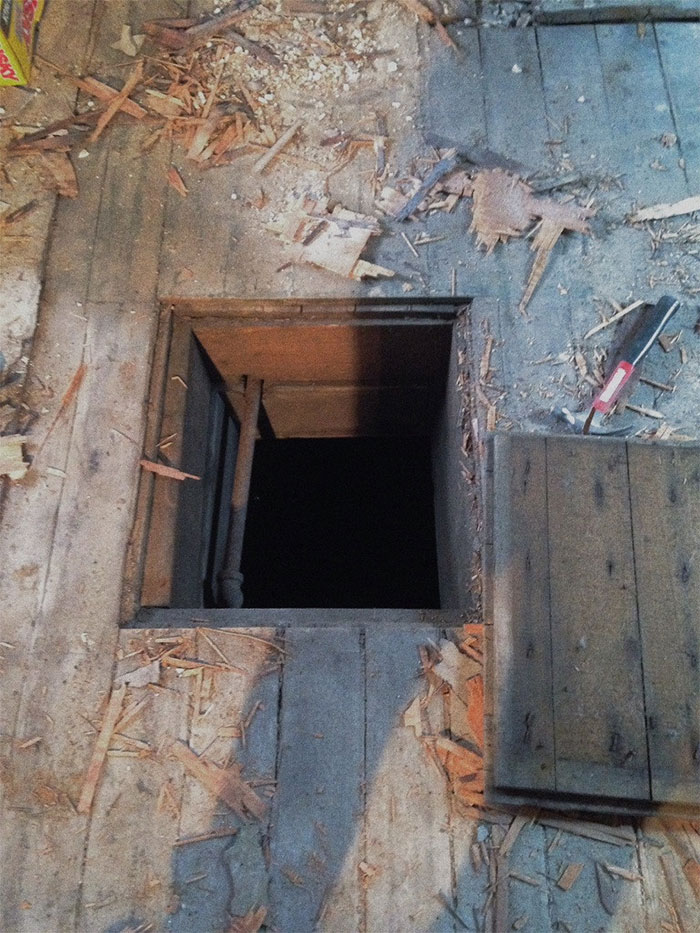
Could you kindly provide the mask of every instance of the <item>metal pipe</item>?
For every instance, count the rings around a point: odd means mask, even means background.
[[[223,568],[219,575],[221,601],[226,608],[241,608],[243,604],[243,595],[242,590],[243,576],[240,571],[253,462],[253,458],[262,393],[262,380],[248,376],[246,380],[244,408],[235,467],[230,519]]]

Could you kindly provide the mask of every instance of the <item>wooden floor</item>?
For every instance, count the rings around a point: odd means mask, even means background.
[[[637,930],[661,928],[668,910],[652,898],[670,844],[692,860],[698,855],[698,836],[650,822],[637,830],[628,825],[578,822],[522,810],[516,818],[497,810],[481,820],[450,786],[429,744],[402,716],[417,698],[421,698],[423,735],[458,735],[460,712],[430,688],[420,668],[420,649],[460,640],[461,628],[437,629],[428,624],[375,621],[371,624],[241,628],[200,628],[124,631],[120,637],[113,690],[129,684],[88,821],[78,881],[75,923],[79,930],[169,929],[195,931],[229,930],[231,918],[264,907],[269,930],[424,930],[548,928]],[[203,786],[202,777],[185,770],[176,752],[186,746],[216,766],[239,765],[263,809],[258,819],[241,817]],[[4,929],[31,928],[35,907],[29,900],[4,913]],[[48,779],[32,791],[45,807],[61,807],[60,793]],[[68,816],[56,834],[44,838],[42,852],[48,860],[72,825]],[[692,923],[693,906],[682,889],[674,902],[683,924]],[[573,888],[566,892],[556,883],[571,864],[583,869]],[[150,658],[160,658],[160,668],[148,666],[150,685],[132,685]],[[621,875],[604,871],[605,889],[600,893],[596,865],[612,865]],[[86,732],[99,723],[84,721]]]
[[[614,440],[498,435],[494,438],[492,495],[493,551],[488,570],[493,641],[493,799],[544,804],[549,800],[578,809],[697,813],[699,805],[700,677],[697,663],[700,641],[700,591],[695,562],[700,542],[700,449],[696,446],[672,447]]]
[[[114,675],[119,636],[122,570],[134,516],[152,355],[158,323],[167,317],[167,299],[325,297],[472,296],[472,367],[476,375],[489,334],[495,339],[470,440],[477,451],[488,407],[495,407],[498,427],[549,430],[551,405],[576,398],[583,384],[570,350],[580,344],[588,365],[617,338],[611,327],[592,345],[581,338],[609,305],[674,292],[684,300],[678,344],[652,364],[658,381],[678,384],[672,395],[646,385],[635,400],[658,407],[673,429],[698,436],[700,357],[693,332],[699,268],[674,221],[668,240],[624,224],[631,208],[695,194],[700,164],[696,23],[503,29],[452,29],[462,54],[454,55],[396,4],[385,4],[380,36],[399,63],[401,81],[392,87],[375,76],[372,106],[388,115],[391,172],[404,175],[427,149],[422,129],[483,144],[548,171],[572,165],[590,178],[582,191],[599,209],[592,240],[573,235],[559,244],[524,321],[516,311],[531,259],[529,242],[514,242],[485,258],[471,244],[466,206],[407,225],[404,231],[447,236],[412,254],[394,226],[376,239],[370,259],[400,273],[384,284],[351,283],[314,269],[283,269],[287,255],[263,224],[300,181],[295,166],[280,164],[265,182],[268,211],[252,215],[246,204],[260,189],[237,165],[199,174],[166,139],[144,154],[149,128],[119,122],[76,164],[81,196],[73,202],[35,191],[19,166],[1,195],[15,209],[36,196],[39,204],[20,227],[2,233],[2,307],[18,314],[18,359],[38,317],[23,402],[33,414],[27,451],[33,462],[25,480],[3,487],[0,556],[2,672],[0,679],[0,928],[7,931],[137,929],[141,920],[190,930],[203,899],[217,911],[199,929],[221,929],[236,889],[215,902],[204,871],[228,885],[229,867],[244,859],[253,878],[260,859],[232,847],[239,837],[210,844],[229,852],[214,868],[190,846],[172,847],[176,837],[204,832],[226,820],[168,758],[111,757],[90,818],[75,809]],[[270,851],[270,908],[278,928],[391,929],[463,928],[434,898],[442,891],[472,929],[483,923],[488,892],[501,892],[485,920],[528,929],[694,929],[698,880],[684,867],[700,858],[694,826],[647,823],[606,834],[595,823],[585,836],[545,821],[520,821],[505,883],[497,886],[471,845],[483,841],[486,855],[500,849],[507,827],[458,818],[420,744],[396,722],[417,687],[417,645],[425,630],[366,631],[364,649],[353,627],[324,633],[326,652],[303,631],[283,636],[296,650],[254,689],[273,699],[251,722],[245,774],[300,790],[288,807],[273,795],[269,817],[283,827]],[[143,19],[212,9],[213,2],[160,0],[147,6],[125,0],[52,0],[38,51],[57,65],[122,84],[124,56],[110,48],[128,21],[136,34]],[[156,747],[159,739],[186,738],[200,752],[209,738],[207,716],[192,722],[189,680],[170,673],[132,737]],[[72,86],[41,66],[36,72],[43,94],[4,93],[5,121],[33,125],[70,114],[77,100]],[[372,211],[367,158],[361,157],[330,181],[331,194],[353,210]],[[222,728],[250,712],[249,693],[232,680],[231,694],[215,713]],[[178,167],[191,192],[185,200],[166,184],[168,167]],[[567,892],[556,881],[570,863],[584,865],[579,881]],[[299,748],[320,779],[301,788]],[[308,706],[284,702],[286,673]],[[358,880],[356,865],[372,858],[383,870]],[[319,672],[332,657],[343,693]],[[282,684],[281,732],[269,718]],[[358,106],[348,97],[342,118],[354,126]],[[600,875],[599,862],[636,876]],[[165,781],[172,781],[179,817],[167,791],[157,807]],[[264,663],[242,651],[240,665]]]

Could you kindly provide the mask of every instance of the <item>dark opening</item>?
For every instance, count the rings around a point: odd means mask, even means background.
[[[245,606],[251,608],[374,608],[439,608],[430,440],[422,436],[403,437],[260,440],[256,445],[242,566]]]

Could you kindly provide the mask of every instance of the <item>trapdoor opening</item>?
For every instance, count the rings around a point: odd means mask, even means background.
[[[469,540],[464,438],[468,420],[464,306],[451,303],[415,306],[395,303],[357,307],[325,303],[291,307],[283,302],[254,310],[233,303],[215,314],[176,308],[161,352],[165,365],[160,383],[154,378],[153,408],[159,424],[152,432],[154,461],[197,477],[178,480],[156,474],[145,477],[132,550],[136,581],[136,607],[199,608],[313,608],[462,609],[470,607],[471,549]],[[245,502],[242,530],[240,524],[241,488]],[[231,599],[232,566],[237,594]]]

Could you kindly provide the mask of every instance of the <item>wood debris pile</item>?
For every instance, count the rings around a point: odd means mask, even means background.
[[[604,912],[617,917],[626,885],[657,884],[660,876],[668,882],[667,908],[670,922],[662,928],[677,933],[686,928],[692,896],[700,900],[699,823],[661,818],[621,822],[615,818],[583,819],[575,812],[565,816],[522,806],[515,814],[484,803],[484,697],[482,625],[464,625],[456,642],[444,639],[437,645],[431,642],[419,649],[425,687],[403,713],[402,727],[412,729],[428,755],[446,777],[458,814],[481,824],[470,849],[472,867],[476,875],[485,868],[488,879],[483,907],[475,911],[478,929],[485,918],[485,929],[520,929],[528,925],[526,914],[513,923],[509,905],[510,882],[514,880],[531,887],[552,884],[567,896],[583,884],[592,885]],[[547,859],[552,871],[548,879],[538,870],[521,871],[527,847],[517,855],[516,845],[522,834],[541,831],[545,827],[552,837],[547,847]],[[589,861],[572,860],[566,836],[584,838],[592,847]],[[676,851],[691,899],[684,893],[668,856],[669,846]],[[439,897],[450,913],[454,915],[449,899]]]
[[[460,197],[471,197],[473,202],[472,219],[469,230],[475,234],[477,245],[485,247],[486,253],[491,253],[498,243],[533,233],[532,250],[536,253],[519,308],[523,314],[544,272],[550,255],[559,238],[566,229],[584,234],[590,234],[588,220],[595,214],[592,209],[558,201],[548,197],[536,197],[533,189],[515,173],[499,168],[474,170],[472,174],[457,166],[453,149],[444,153],[423,184],[414,179],[404,180],[402,191],[386,186],[377,200],[377,208],[401,221],[415,212],[452,211]]]
[[[427,752],[444,772],[456,797],[470,808],[484,809],[484,695],[482,625],[464,625],[459,645],[444,638],[437,647],[429,646],[420,648],[421,662],[427,685],[427,692],[413,701],[404,713],[403,725],[412,728],[424,744]]]
[[[9,147],[11,157],[37,155],[44,173],[59,193],[73,198],[78,191],[68,154],[74,147],[90,147],[118,113],[154,127],[145,147],[152,147],[160,138],[175,138],[184,148],[188,160],[202,167],[218,167],[244,155],[266,153],[293,124],[298,128],[299,105],[310,111],[307,131],[315,162],[302,158],[302,163],[329,167],[338,162],[339,152],[333,147],[321,147],[322,124],[332,103],[357,88],[364,70],[381,53],[376,47],[372,24],[358,4],[350,6],[337,0],[324,4],[321,16],[310,18],[293,14],[301,5],[295,0],[282,4],[252,0],[234,0],[220,13],[206,18],[159,20],[143,24],[147,42],[142,48],[144,35],[132,36],[128,24],[114,47],[129,55],[148,53],[134,65],[119,90],[91,76],[76,76],[44,60],[39,63],[56,72],[91,97],[86,111],[16,139]]]
[[[250,641],[263,658],[254,671],[232,663],[222,647],[217,632],[200,628],[185,636],[149,633],[130,639],[130,651],[122,655],[77,805],[78,812],[89,813],[108,757],[129,757],[160,760],[164,756],[178,762],[215,797],[244,819],[262,819],[266,811],[266,803],[242,777],[240,766],[227,755],[223,766],[202,753],[198,754],[177,736],[162,734],[156,746],[145,740],[153,735],[135,736],[133,728],[146,710],[157,707],[159,695],[172,692],[172,679],[189,679],[192,709],[195,720],[202,714],[203,705],[213,703],[219,675],[242,677],[252,684],[261,677],[276,670],[282,649],[277,643],[243,633],[236,636]],[[217,740],[229,747],[232,739],[243,739],[257,709],[256,705],[247,718],[235,726],[217,732]]]
[[[390,277],[395,274],[392,270],[361,260],[360,255],[372,236],[381,233],[376,219],[337,206],[329,213],[327,198],[319,201],[303,197],[289,212],[281,214],[268,227],[291,246],[292,262],[307,263],[349,278],[360,280],[365,277]]]

